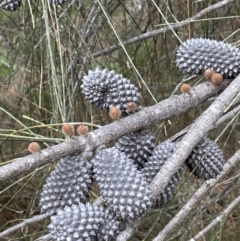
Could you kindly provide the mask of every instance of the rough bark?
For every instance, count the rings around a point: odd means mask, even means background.
[[[128,132],[144,128],[180,115],[190,109],[197,106],[204,101],[219,91],[220,87],[215,86],[209,82],[205,82],[192,88],[192,92],[191,95],[187,95],[183,94],[179,95],[175,95],[152,106],[143,108],[138,112],[125,118],[102,127],[89,133],[87,137],[77,137],[74,139],[66,141],[62,143],[43,150],[41,152],[32,154],[25,157],[16,159],[15,161],[4,166],[0,167],[0,181],[5,181],[11,178],[32,170],[36,168],[55,161],[74,153],[81,153],[88,158],[92,156],[96,148],[102,145],[106,145],[111,141],[115,140]]]

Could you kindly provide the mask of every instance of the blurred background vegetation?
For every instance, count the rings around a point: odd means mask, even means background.
[[[27,147],[30,142],[37,141],[44,148],[64,141],[64,136],[61,131],[61,123],[66,122],[87,122],[93,130],[95,124],[105,125],[111,122],[107,114],[91,106],[81,93],[80,87],[83,76],[97,67],[113,69],[137,85],[142,95],[142,106],[149,106],[179,92],[179,84],[188,78],[176,69],[175,60],[176,51],[181,42],[193,37],[204,37],[228,42],[238,46],[240,37],[239,0],[233,3],[209,13],[185,27],[124,46],[123,42],[132,38],[182,21],[196,14],[203,9],[220,1],[212,0],[160,0],[69,0],[63,6],[52,4],[47,0],[23,0],[21,8],[14,12],[0,10],[0,116],[1,123],[0,132],[0,142],[1,166],[17,158],[28,155]],[[0,184],[0,232],[32,216],[39,214],[39,194],[46,178],[53,166],[49,164],[32,172]],[[150,211],[131,240],[152,240],[192,195],[202,182],[196,179],[186,170],[178,188],[178,192],[172,201],[163,208]],[[215,198],[232,180],[237,171],[221,182],[199,205],[191,215],[168,240],[187,240],[209,223],[239,194],[239,183],[230,186],[226,195],[202,212],[201,207]],[[160,123],[152,128],[152,132],[160,143],[193,122],[213,101],[209,100],[184,114],[165,123]],[[218,142],[227,159],[239,148],[240,135],[239,118],[238,118],[222,133],[226,124],[211,132],[210,136]],[[240,235],[239,220],[240,208],[236,208],[226,220],[208,233],[205,240],[239,240]],[[46,234],[49,220],[45,220],[24,228],[11,235],[13,240],[33,240]],[[114,45],[119,45],[115,51],[102,54],[101,50]],[[188,81],[192,86],[204,80],[199,76]]]

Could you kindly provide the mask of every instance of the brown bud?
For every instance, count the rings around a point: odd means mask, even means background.
[[[181,92],[185,94],[186,93],[190,93],[191,89],[191,86],[189,84],[183,83],[185,84],[182,84],[180,88],[181,88]]]
[[[111,107],[109,113],[110,117],[114,120],[119,120],[121,116],[121,112],[119,108],[115,107]]]
[[[128,113],[134,113],[136,111],[137,107],[136,103],[132,102],[128,102],[127,105],[127,109]]]
[[[78,126],[77,131],[78,135],[86,135],[89,131],[87,126],[82,124]]]
[[[212,76],[211,80],[214,85],[220,85],[223,81],[223,76],[219,73],[214,73]]]
[[[28,151],[31,153],[40,152],[41,149],[39,144],[37,142],[33,142],[29,144],[28,147]]]
[[[70,124],[66,123],[62,125],[62,131],[65,135],[70,137],[71,139],[74,135],[74,127]]]
[[[215,70],[208,68],[210,69],[205,70],[204,75],[207,80],[211,80],[212,77],[215,72],[213,71]]]

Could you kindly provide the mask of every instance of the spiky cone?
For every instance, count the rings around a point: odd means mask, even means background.
[[[98,235],[98,240],[101,241],[112,241],[116,240],[116,236],[118,235],[121,230],[121,222],[117,220],[116,216],[107,208],[104,208],[103,213],[104,211],[104,223],[102,226]]]
[[[95,71],[89,71],[87,76],[83,77],[81,88],[84,95],[86,99],[90,101],[90,103],[101,109],[106,110],[109,112],[110,108],[114,106],[120,109],[121,113],[124,115],[128,115],[127,108],[127,103],[132,102],[136,103],[138,105],[141,97],[140,93],[138,92],[138,88],[133,85],[129,79],[124,78],[121,74],[117,74],[114,70],[110,71],[107,69],[101,70],[97,68]],[[136,111],[141,107],[138,106]]]
[[[62,126],[62,131],[64,135],[70,137],[70,138],[74,137],[74,126],[70,124],[66,123],[65,122]]]
[[[89,131],[88,126],[82,124],[78,126],[77,131],[78,135],[87,135]]]
[[[219,41],[201,38],[192,38],[183,43],[179,48],[177,52],[177,58],[176,60],[179,70],[185,73],[194,75],[203,74],[205,70],[210,69],[217,73],[219,73],[225,78],[235,78],[240,72],[240,50],[230,44]]]
[[[210,180],[208,179],[216,178],[218,174],[223,171],[223,166],[225,162],[224,160],[224,156],[221,149],[217,146],[217,144],[208,138],[204,137],[193,150],[189,157],[187,158],[186,163],[188,167],[193,173],[196,177],[201,178],[205,180]]]
[[[74,204],[84,203],[88,200],[89,194],[89,190],[91,186],[92,180],[92,167],[91,163],[86,160],[82,157],[78,155],[72,155],[64,158],[55,166],[55,169],[51,172],[49,177],[48,177],[41,193],[40,201],[39,205],[41,206],[41,212],[46,213],[51,215],[55,214],[57,210],[66,206],[70,206]]]
[[[37,142],[33,142],[29,144],[28,147],[28,151],[31,153],[40,152],[41,149],[39,144]]]
[[[58,210],[57,215],[51,217],[51,222],[48,226],[50,233],[52,239],[57,241],[61,240],[82,241],[96,240],[101,241],[115,240],[113,239],[119,231],[119,222],[115,218],[110,212],[110,211],[100,206],[94,205],[89,203],[85,204],[81,203],[77,205],[73,205],[70,207],[66,207],[62,210]]]
[[[161,168],[165,163],[171,156],[176,146],[176,144],[172,142],[168,141],[166,141],[156,147],[151,157],[149,157],[147,162],[145,163],[144,167],[141,171],[142,173],[146,178],[149,183],[152,181],[155,176],[161,169]],[[156,201],[153,205],[154,208],[163,206],[165,203],[172,199],[173,196],[176,190],[176,188],[179,182],[179,180],[183,171],[183,167],[182,165],[170,180],[168,184],[163,191],[159,196]]]
[[[156,140],[149,129],[143,129],[143,130],[132,132],[125,135],[118,139],[118,140],[115,145],[116,148],[125,153],[128,158],[132,160],[135,165],[136,165],[137,169],[141,169],[142,168],[144,164],[152,154],[155,147],[155,142]]]
[[[21,6],[22,0],[0,0],[0,7],[5,10],[13,12],[14,11],[15,11]]]
[[[111,210],[115,211],[116,216],[120,217],[124,220],[128,220],[133,219],[140,216],[147,211],[147,209],[151,207],[152,203],[152,196],[149,185],[143,175],[137,169],[132,162],[124,153],[120,152],[117,148],[113,147],[102,150],[98,152],[95,157],[92,161],[94,168],[94,176],[103,198]]]

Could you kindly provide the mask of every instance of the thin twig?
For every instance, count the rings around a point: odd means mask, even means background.
[[[46,214],[39,214],[41,215],[37,215],[31,218],[27,219],[20,223],[0,233],[0,238],[8,240],[8,238],[4,238],[11,233],[12,233],[17,230],[33,223],[40,221],[44,219],[49,216]]]
[[[36,241],[47,241],[51,239],[51,238],[50,234],[46,234],[48,235],[45,235],[35,240]]]
[[[239,179],[240,175],[240,174],[236,176],[230,181],[232,182],[229,182],[227,186],[219,193],[218,193],[216,197],[211,200],[211,201],[207,203],[195,212],[191,214],[191,216],[195,216],[201,212],[202,212],[207,209],[211,207],[211,206],[217,202],[234,188],[235,188],[235,186]]]
[[[167,27],[156,30],[149,32],[143,34],[135,37],[123,42],[123,45],[127,46],[128,45],[145,40],[149,38],[155,37],[159,35],[164,34],[169,31],[178,29],[184,27],[188,25],[192,22],[200,18],[206,14],[210,12],[218,9],[235,1],[233,0],[223,0],[204,9],[192,17],[185,20],[181,22],[171,25],[171,27]],[[96,57],[110,53],[116,50],[121,46],[119,45],[114,45],[107,48],[97,52],[91,55],[91,57]]]
[[[220,118],[219,119],[216,123],[215,126],[212,127],[212,129],[214,129],[222,124],[227,121],[235,117],[240,114],[240,103],[239,105],[235,107],[231,110],[229,111]],[[174,141],[180,138],[187,133],[190,128],[191,128],[192,124],[186,127],[182,130],[171,137],[169,139],[170,141]]]
[[[179,225],[194,207],[204,196],[204,195],[214,187],[224,175],[228,174],[236,165],[240,160],[240,150],[239,150],[227,161],[223,168],[223,171],[214,179],[208,180],[203,184],[201,186],[192,196],[182,208],[174,217],[155,238],[153,241],[164,241],[167,236],[168,235]]]
[[[195,241],[202,237],[208,232],[215,226],[220,222],[222,222],[225,217],[226,219],[226,217],[240,202],[240,196],[239,196],[231,202],[223,212],[218,216],[208,225],[197,234],[191,239],[188,241]]]

